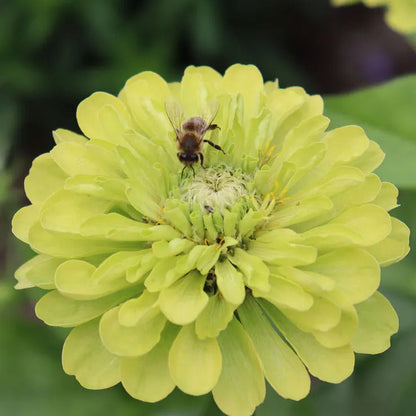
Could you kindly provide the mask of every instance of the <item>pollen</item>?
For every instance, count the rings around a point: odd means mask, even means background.
[[[276,146],[271,144],[269,140],[262,146],[260,145],[258,148],[258,164],[259,168],[265,165],[270,163],[278,154],[278,152],[275,152],[276,148]]]

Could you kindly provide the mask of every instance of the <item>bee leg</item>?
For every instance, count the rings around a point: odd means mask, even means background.
[[[220,150],[225,154],[226,154],[222,148],[218,145],[217,145],[212,142],[208,140],[204,139],[203,142],[205,142],[212,146],[213,147],[218,150]]]
[[[203,164],[204,158],[203,159],[203,154],[201,153],[199,153],[201,167],[205,168]]]
[[[190,165],[191,169],[192,169],[194,178],[195,178],[195,171],[192,165]]]
[[[181,181],[183,178],[183,176],[185,169],[188,167],[185,165],[181,172]]]
[[[211,124],[205,129],[208,130],[212,130],[219,129],[221,130],[220,126],[219,126],[216,124]]]

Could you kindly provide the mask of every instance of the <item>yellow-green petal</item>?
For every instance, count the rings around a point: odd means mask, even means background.
[[[335,129],[327,133],[324,138],[323,142],[327,144],[327,151],[325,159],[323,163],[338,164],[343,163],[348,163],[362,155],[369,147],[369,140],[365,134],[364,130],[358,126],[347,126]]]
[[[118,251],[105,259],[96,269],[93,274],[92,278],[97,281],[112,282],[117,282],[126,277],[127,271],[129,268],[133,268],[141,263],[143,257],[150,251],[146,250],[140,250],[138,251]]]
[[[246,285],[253,289],[256,288],[256,289],[266,291],[270,289],[269,281],[269,268],[265,264],[260,258],[245,251],[239,248],[235,248],[233,256],[229,255],[228,256],[229,261],[235,265],[243,274],[246,280]]]
[[[161,310],[170,322],[179,325],[186,325],[194,321],[206,306],[209,300],[207,295],[204,291],[205,278],[196,271],[190,273],[183,278],[176,282],[171,286],[161,291],[159,299],[159,305]]]
[[[64,296],[57,291],[50,291],[41,298],[36,305],[35,311],[38,318],[42,320],[47,324],[52,326],[67,327],[73,327],[82,324],[95,318],[101,315],[108,310],[131,296],[131,288],[127,290],[94,300],[87,300],[83,301],[71,299]]]
[[[248,416],[252,415],[256,407],[263,402],[265,395],[265,384],[262,366],[251,340],[239,322],[234,318],[223,332],[221,332],[218,338],[222,356],[222,367],[221,374],[218,381],[213,390],[213,397],[218,407],[226,414],[232,416]]]
[[[385,155],[378,144],[370,139],[369,146],[366,151],[352,162],[352,165],[358,168],[365,173],[369,173],[374,171],[382,162],[384,159]]]
[[[227,301],[235,305],[239,305],[243,302],[245,295],[245,288],[242,275],[230,262],[227,258],[221,262],[217,262],[215,266],[215,272],[217,280],[217,284],[220,292],[225,299]]]
[[[217,337],[220,332],[225,329],[229,322],[232,320],[234,311],[236,309],[236,305],[230,303],[222,296],[217,293],[216,295],[210,297],[207,305],[205,308],[195,321],[195,331],[199,339],[212,338]]]
[[[323,346],[311,335],[300,330],[292,324],[272,305],[266,302],[262,302],[261,304],[272,321],[283,334],[289,343],[306,366],[311,374],[320,379],[332,383],[339,383],[351,375],[354,367],[354,354],[352,348],[349,346],[328,349]]]
[[[58,128],[52,132],[53,137],[56,144],[58,144],[64,142],[71,142],[86,143],[88,139],[84,136],[73,132],[69,130],[61,128]]]
[[[99,214],[106,212],[111,207],[112,202],[96,198],[86,195],[64,190],[61,190],[56,192],[44,203],[40,213],[40,219],[42,227],[49,230],[54,231],[74,233],[79,233],[83,222]]]
[[[316,195],[302,200],[301,202],[297,201],[291,202],[291,201],[283,206],[273,217],[282,225],[280,226],[285,227],[307,221],[331,211],[334,206],[330,198],[323,195]]]
[[[159,292],[163,289],[168,287],[182,276],[178,273],[176,274],[174,273],[175,261],[175,257],[166,257],[168,258],[159,259],[146,278],[145,283],[146,288],[150,292]]]
[[[180,253],[189,251],[195,244],[191,241],[187,239],[181,238],[176,238],[168,242],[165,240],[161,240],[156,242],[152,244],[152,249],[155,257],[160,258],[174,256]]]
[[[414,2],[411,0],[394,1],[394,0],[390,2],[389,7],[386,14],[386,20],[389,25],[395,30],[406,34],[410,34],[416,31],[416,25],[415,21],[416,19],[416,8]]]
[[[216,384],[220,375],[222,362],[221,352],[216,338],[209,338],[202,340],[197,337],[193,324],[182,327],[174,342],[169,353],[169,367],[172,378],[177,386],[185,393],[198,396],[208,393]]]
[[[164,106],[166,99],[171,95],[167,84],[164,79],[154,72],[145,71],[129,79],[120,94],[120,99],[126,103],[139,130],[149,137],[151,137],[160,144],[164,143],[165,147],[171,145],[173,150],[174,141],[167,140],[166,134],[170,125],[166,115]]]
[[[390,347],[390,337],[398,331],[399,323],[397,315],[390,303],[382,294],[376,292],[373,296],[360,304],[356,305],[356,309],[358,314],[358,327],[351,342],[354,351],[358,353],[375,354],[383,352]]]
[[[343,225],[360,234],[361,239],[360,244],[366,246],[374,244],[380,241],[390,233],[391,229],[391,221],[389,216],[384,209],[372,204],[368,204],[349,209],[330,222],[330,224],[338,224]]]
[[[124,326],[134,326],[139,323],[145,323],[159,314],[159,309],[157,305],[158,298],[158,294],[148,292],[147,290],[144,290],[140,296],[136,298],[131,299],[125,302],[120,306],[118,318],[121,325]]]
[[[160,313],[148,320],[144,322],[139,321],[135,326],[122,326],[119,319],[119,313],[120,307],[115,307],[104,314],[100,321],[99,329],[102,342],[109,351],[119,356],[132,357],[142,355],[148,352],[160,341],[161,333],[166,323],[165,317]]]
[[[309,309],[305,311],[301,311],[291,308],[285,306],[280,308],[284,315],[288,318],[301,329],[306,332],[310,332],[314,330],[327,331],[333,328],[339,324],[341,317],[341,310],[335,303],[323,297],[314,296],[313,303]]]
[[[135,250],[139,249],[141,245],[137,242],[113,242],[109,240],[86,238],[76,234],[50,231],[42,228],[38,221],[29,229],[29,243],[34,250],[54,257],[63,258],[80,258],[103,254],[111,253],[116,251],[129,250]]]
[[[378,263],[373,256],[363,249],[353,248],[332,251],[319,257],[315,263],[305,267],[306,270],[321,274],[329,277],[335,281],[335,288],[343,293],[348,299],[353,304],[362,302],[373,294],[378,288],[380,281],[380,268]]]
[[[358,318],[355,310],[352,306],[349,310],[342,310],[342,314],[338,325],[331,329],[327,331],[314,331],[313,334],[317,341],[325,347],[330,348],[336,348],[341,347],[350,343],[353,336],[357,328],[358,322]]]
[[[28,198],[33,204],[40,203],[44,201],[56,191],[63,188],[65,180],[67,176],[64,172],[52,159],[49,153],[38,156],[33,162],[29,174],[25,179],[24,184],[25,191]]]
[[[373,245],[384,239],[391,231],[391,219],[387,212],[381,207],[371,204],[367,204],[348,209],[327,224],[313,228],[303,234],[305,244],[313,245],[319,249],[326,250],[334,249],[353,245],[364,246],[364,247]]]
[[[328,292],[332,291],[335,287],[335,281],[329,277],[325,276],[321,274],[312,272],[308,270],[302,270],[298,268],[290,267],[279,267],[277,268],[273,268],[273,273],[279,274],[288,279],[299,284],[303,288],[312,293],[317,293]]]
[[[79,326],[71,331],[64,344],[62,355],[62,364],[65,372],[70,375],[74,375],[82,386],[89,389],[104,389],[116,385],[120,380],[120,358],[110,353],[103,345],[100,339],[98,331],[98,319]]]
[[[303,121],[289,133],[286,137],[280,153],[285,159],[289,159],[296,151],[317,142],[328,126],[330,121],[328,118],[321,115],[318,115]]]
[[[75,260],[69,260],[63,263],[56,269],[55,278],[55,286],[60,293],[68,297],[79,300],[97,299],[118,291],[130,286],[124,279],[120,279],[117,281],[100,281],[93,279],[93,275],[96,270],[96,267],[86,261],[73,259]]]
[[[388,182],[382,182],[381,188],[376,198],[372,202],[372,203],[380,206],[387,211],[389,211],[398,206],[397,201],[398,193],[398,189],[392,184]]]
[[[235,64],[227,69],[224,75],[223,82],[223,86],[226,91],[231,94],[241,94],[244,101],[244,119],[247,120],[252,117],[256,116],[259,110],[258,108],[260,101],[260,94],[263,89],[263,79],[261,74],[255,66],[251,65],[245,65]]]
[[[141,356],[132,358],[121,358],[121,379],[123,386],[126,390],[133,398],[147,402],[156,402],[161,400],[171,393],[175,386],[169,371],[168,360],[169,351],[173,341],[178,331],[178,329],[172,325],[167,325],[162,334],[160,342],[149,352]]]
[[[29,235],[31,229],[37,222],[39,217],[40,209],[40,205],[30,205],[23,207],[17,211],[13,217],[12,222],[12,231],[15,236],[22,241],[28,243],[30,238]]]
[[[34,257],[19,267],[15,273],[15,276],[18,282],[15,288],[20,289],[36,286],[45,289],[51,289],[55,288],[54,278],[57,267],[66,260],[48,256],[41,254]]]
[[[63,142],[55,146],[49,153],[54,161],[67,175],[71,176],[83,174],[91,175],[112,176],[118,177],[122,174],[115,154],[105,147],[100,142],[94,141],[89,141],[85,144],[77,142]]]
[[[407,255],[410,249],[409,245],[410,229],[402,222],[395,218],[391,218],[392,229],[390,234],[383,240],[373,246],[367,248],[368,252],[372,254],[377,260],[381,267],[385,267],[399,261]]]
[[[271,243],[266,243],[256,240],[251,243],[249,248],[248,253],[259,257],[268,263],[274,265],[297,266],[306,265],[314,262],[316,258],[317,254],[316,248],[310,245],[306,245],[286,242],[278,239]]]
[[[249,296],[244,303],[238,310],[239,316],[255,347],[256,351],[262,362],[266,379],[271,385],[282,397],[294,400],[299,400],[305,397],[309,393],[310,387],[310,379],[309,375],[301,361],[291,348],[284,342],[275,330],[253,298]]]
[[[282,306],[301,311],[306,311],[310,309],[314,302],[313,296],[303,290],[301,286],[296,283],[286,279],[283,277],[276,274],[271,274],[269,279],[270,287],[269,291],[252,290],[255,297],[263,297],[278,307]]]
[[[100,119],[100,110],[109,106],[113,107],[115,111],[119,113],[122,118],[127,122],[130,118],[129,113],[121,100],[105,92],[96,92],[81,102],[78,106],[76,115],[79,126],[84,134],[91,139],[99,139],[103,140],[110,139],[106,133],[106,129],[104,128]]]

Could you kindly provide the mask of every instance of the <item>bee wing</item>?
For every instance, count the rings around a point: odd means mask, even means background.
[[[169,120],[177,135],[180,133],[185,116],[184,110],[181,104],[177,100],[170,96],[165,102],[165,109]]]
[[[210,126],[215,118],[218,112],[219,107],[219,103],[218,99],[212,99],[208,104],[208,114],[205,120],[207,124],[207,126]]]

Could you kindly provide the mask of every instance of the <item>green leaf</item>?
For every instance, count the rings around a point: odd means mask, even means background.
[[[416,158],[416,118],[414,112],[416,105],[416,75],[399,78],[388,83],[344,95],[329,97],[325,98],[325,114],[331,118],[331,128],[339,127],[348,124],[357,124],[364,128],[369,138],[377,142],[386,154],[385,163],[376,171],[383,180],[388,180],[403,188],[416,188],[416,166],[413,162]]]

